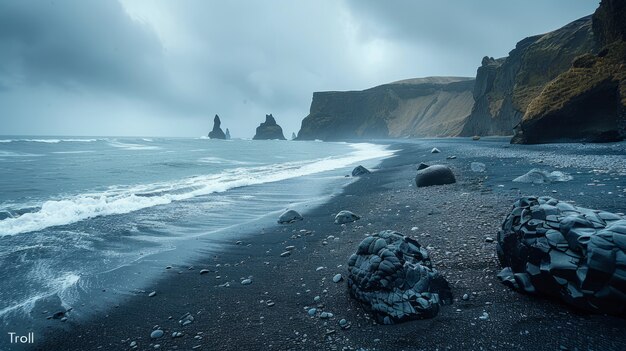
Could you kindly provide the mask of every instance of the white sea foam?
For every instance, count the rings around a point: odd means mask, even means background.
[[[99,139],[2,139],[4,140],[0,140],[0,143],[22,142],[27,142],[48,143],[52,143],[54,144],[62,142],[94,142],[98,140]]]
[[[49,227],[69,224],[94,217],[128,213],[150,207],[167,204],[217,192],[223,192],[233,188],[278,181],[338,169],[364,160],[391,156],[395,152],[387,150],[385,146],[364,143],[349,145],[355,150],[344,155],[304,161],[290,162],[261,166],[227,169],[220,173],[194,177],[168,182],[147,184],[136,186],[114,186],[103,192],[82,194],[62,199],[45,201],[38,211],[26,213],[18,217],[0,220],[0,236],[20,234],[44,229]]]
[[[113,141],[109,141],[109,145],[113,146],[114,147],[123,149],[128,150],[153,150],[160,149],[160,147],[156,146],[140,144],[132,143],[123,143],[116,140],[111,140]]]
[[[201,163],[216,164],[223,164],[244,165],[250,165],[257,164],[259,163],[251,162],[232,160],[230,160],[218,157],[204,157],[197,160]]]
[[[16,312],[29,313],[34,307],[36,302],[43,298],[57,294],[58,294],[63,304],[70,302],[72,293],[67,290],[76,285],[80,279],[79,275],[72,273],[65,273],[59,276],[55,277],[52,274],[50,268],[45,268],[42,263],[39,263],[39,267],[31,271],[30,275],[37,275],[34,277],[30,277],[27,279],[33,279],[34,281],[45,282],[46,287],[41,291],[38,292],[19,301],[15,301],[8,306],[0,310],[0,318],[6,314]]]
[[[77,151],[62,151],[52,152],[50,153],[57,154],[76,154],[89,153],[93,153],[96,151],[88,150],[81,150]]]
[[[16,152],[6,151],[0,150],[0,157],[37,157],[42,156],[44,155],[27,153]]]

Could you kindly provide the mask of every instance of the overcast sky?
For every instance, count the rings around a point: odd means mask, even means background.
[[[299,129],[301,121],[308,113],[313,91],[358,90],[401,79],[429,76],[474,76],[483,56],[503,57],[524,37],[549,31],[593,12],[598,4],[598,0],[476,0],[399,1],[271,0],[258,1],[158,0],[87,1],[83,0],[1,0],[0,5],[0,135],[198,136],[207,134],[217,112],[234,137],[251,137],[266,113],[272,113],[288,137]]]

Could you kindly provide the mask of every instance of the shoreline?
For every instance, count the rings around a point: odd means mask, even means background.
[[[302,221],[290,225],[252,226],[245,231],[254,234],[242,239],[233,236],[225,251],[202,258],[193,264],[193,271],[187,266],[163,268],[163,277],[153,285],[156,296],[136,295],[104,315],[78,326],[68,319],[68,330],[51,332],[43,344],[35,345],[34,350],[152,350],[157,343],[161,349],[225,350],[288,349],[334,350],[366,348],[372,350],[487,349],[523,349],[535,350],[567,348],[617,350],[626,347],[620,336],[626,325],[623,318],[580,314],[557,302],[513,292],[499,283],[495,276],[499,270],[494,244],[485,242],[485,236],[494,237],[502,219],[520,192],[535,189],[508,185],[501,190],[485,175],[468,173],[469,158],[446,160],[450,153],[430,154],[430,142],[419,143],[394,143],[390,148],[403,148],[396,156],[384,159],[375,172],[348,185],[328,201],[312,209]],[[392,229],[414,237],[430,251],[434,266],[451,282],[455,303],[444,307],[436,318],[387,326],[377,325],[348,294],[345,281],[333,284],[332,277],[339,272],[346,276],[347,260],[366,233],[374,233],[386,229]],[[416,163],[432,161],[452,165],[459,183],[448,186],[416,189],[413,183]],[[362,216],[361,220],[344,226],[333,225],[333,215],[344,208]],[[334,317],[328,320],[307,316],[307,306],[334,313]],[[150,339],[150,333],[157,324],[166,334],[158,339]],[[195,317],[191,324],[182,327],[178,321],[188,312]],[[343,331],[337,324],[342,317],[349,321],[351,328]],[[296,247],[288,257],[279,257],[287,245]],[[551,187],[543,187],[537,195],[552,194]],[[564,196],[575,196],[575,185],[563,185],[571,188]],[[478,320],[484,311],[489,313],[489,320]],[[465,292],[471,297],[467,302],[459,299]],[[241,280],[251,278],[252,284],[242,285]],[[183,332],[181,337],[172,338],[172,332]],[[200,274],[200,269],[209,269],[208,273]],[[219,287],[228,281],[229,287]]]

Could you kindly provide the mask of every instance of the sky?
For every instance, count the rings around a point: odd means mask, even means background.
[[[308,114],[313,91],[359,90],[403,79],[431,76],[474,76],[483,56],[504,57],[523,38],[553,30],[593,12],[598,4],[598,0],[475,0],[401,0],[387,1],[365,0],[232,0],[226,1],[204,0],[2,0],[0,6],[0,135],[145,136],[199,137],[210,132],[214,114],[220,114],[223,129],[229,128],[233,137],[252,137],[257,126],[272,112],[287,137],[299,130],[303,118]]]

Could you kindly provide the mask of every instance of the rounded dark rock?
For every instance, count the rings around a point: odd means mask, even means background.
[[[345,210],[341,210],[335,217],[335,219],[334,223],[337,224],[344,224],[348,223],[353,222],[360,219],[360,216],[359,216],[355,214],[350,211]]]
[[[454,174],[450,168],[446,166],[442,165],[434,165],[418,170],[415,180],[417,187],[423,187],[437,185],[442,185],[455,183],[456,181]]]
[[[348,264],[348,284],[350,295],[361,302],[367,310],[371,312],[380,323],[391,324],[408,320],[434,317],[438,313],[440,304],[452,302],[452,296],[450,288],[446,280],[433,268],[427,251],[416,241],[397,232],[387,230],[366,238],[360,243],[355,254],[350,257]]]
[[[370,174],[371,172],[367,169],[361,165],[359,165],[353,169],[352,173],[351,173],[353,177],[362,176],[360,175]]]
[[[516,201],[510,213],[506,218],[498,234],[497,243],[498,258],[503,268],[497,277],[502,283],[514,289],[525,293],[548,296],[560,299],[575,308],[599,313],[620,314],[626,313],[626,218],[612,213],[579,207],[548,197],[523,197]]]
[[[417,169],[418,171],[426,168],[430,167],[430,166],[424,163],[420,163],[417,167]]]
[[[294,222],[303,220],[303,218],[297,211],[293,210],[289,210],[280,215],[278,222],[280,224],[289,224]]]

